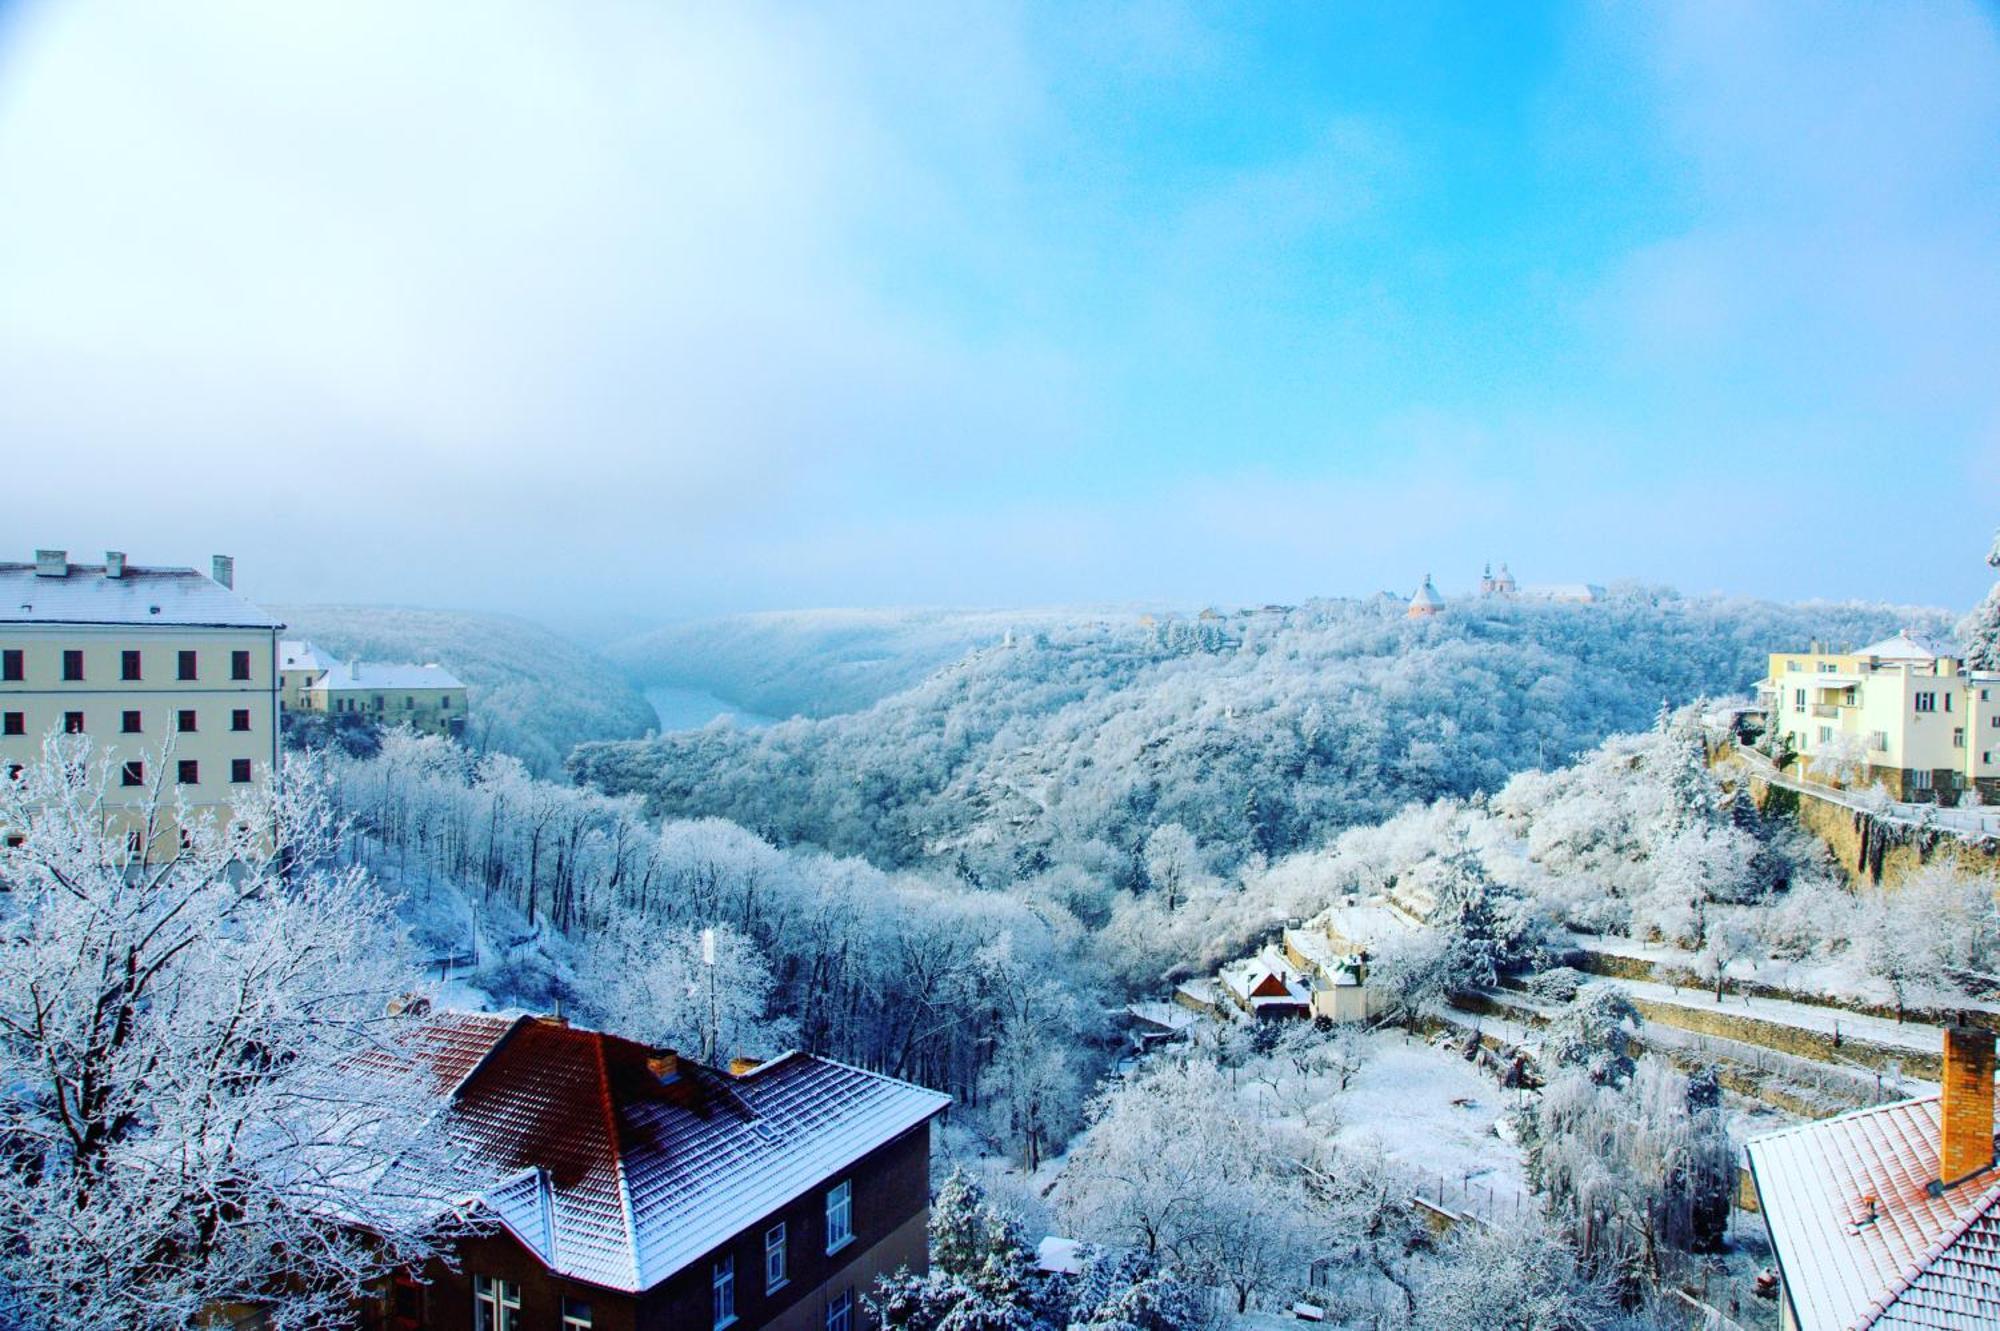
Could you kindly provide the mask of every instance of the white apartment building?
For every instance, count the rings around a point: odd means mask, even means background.
[[[1853,652],[1811,651],[1771,655],[1769,675],[1760,685],[1770,723],[1792,742],[1801,776],[1834,784],[1864,787],[1880,782],[1895,799],[1956,804],[1968,789],[1979,788],[1984,801],[2000,800],[2000,674],[1970,671],[1961,663],[1902,632]]]

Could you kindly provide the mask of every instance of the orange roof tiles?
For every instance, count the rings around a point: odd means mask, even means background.
[[[2000,1175],[1990,1169],[1951,1189],[1934,1191],[1939,1166],[1940,1100],[1936,1095],[1870,1108],[1783,1130],[1751,1141],[1747,1147],[1761,1204],[1800,1331],[1859,1331],[1863,1328],[1903,1331],[1985,1331],[2000,1325]]]

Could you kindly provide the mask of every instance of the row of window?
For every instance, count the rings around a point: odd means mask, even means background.
[[[381,712],[385,707],[384,695],[372,695],[372,707],[355,698],[339,697],[332,699],[332,710],[337,712],[372,711]],[[438,705],[441,710],[451,710],[451,698],[449,694],[444,694],[439,697]],[[403,702],[403,710],[414,710],[417,705],[413,695],[405,695]]]
[[[474,1318],[475,1331],[522,1331],[522,1299],[520,1283],[502,1278],[474,1275],[473,1280]],[[826,1331],[854,1331],[854,1293],[849,1286],[828,1298],[824,1322]],[[561,1301],[561,1331],[592,1331],[594,1324],[592,1307],[589,1302],[565,1296]],[[728,1313],[725,1321],[718,1301],[716,1327],[726,1326],[734,1321],[733,1266],[728,1276]],[[717,1275],[718,1300],[723,1297],[723,1276]]]
[[[125,761],[121,767],[121,785],[128,787],[138,787],[146,785],[146,766],[142,760]],[[232,784],[245,784],[253,781],[253,760],[249,758],[231,758],[229,762],[229,779]],[[178,759],[176,763],[176,784],[200,784],[200,761],[193,759]]]
[[[25,682],[25,655],[23,649],[6,649],[0,652],[0,682]],[[65,682],[86,682],[85,653],[82,649],[63,649],[62,654],[61,678]],[[145,677],[143,652],[137,648],[120,650],[120,681],[141,682]],[[176,680],[186,682],[200,680],[200,655],[197,650],[183,649],[176,652]],[[252,653],[247,650],[231,650],[230,654],[229,677],[232,681],[250,681]]]
[[[829,1188],[825,1197],[826,1253],[833,1254],[848,1245],[853,1240],[852,1215],[852,1181],[846,1179]],[[736,1321],[736,1278],[734,1254],[725,1254],[712,1265],[712,1325],[718,1331]],[[788,1238],[786,1225],[781,1221],[764,1231],[764,1288],[767,1295],[782,1289],[788,1282]],[[828,1303],[827,1331],[849,1331],[852,1299],[849,1291]],[[842,1310],[838,1321],[835,1316],[836,1306]]]
[[[23,736],[27,733],[25,712],[19,711],[0,712],[0,736]],[[190,734],[199,732],[199,709],[173,709],[173,729],[175,733]],[[121,709],[119,734],[144,734],[143,709]],[[79,735],[87,733],[84,711],[73,710],[62,713],[62,730],[64,734]],[[252,730],[252,713],[250,708],[230,709],[229,732],[246,734]]]

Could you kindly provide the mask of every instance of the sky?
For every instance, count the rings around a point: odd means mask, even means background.
[[[1638,579],[1690,591],[1970,606],[1993,577],[1982,562],[2000,515],[2000,13],[1991,6],[1000,3],[707,4],[204,0],[0,2],[0,547],[124,548],[136,562],[199,563],[224,550],[258,598],[444,605],[638,621],[782,606],[1270,602],[1412,588],[1427,571],[1450,594],[1502,559],[1523,582]]]

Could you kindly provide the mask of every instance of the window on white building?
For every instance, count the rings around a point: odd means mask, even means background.
[[[1804,713],[1806,709],[1806,690],[1802,688],[1794,690],[1793,710],[1798,713]]]
[[[1916,769],[1911,772],[1911,788],[1920,791],[1928,791],[1932,789],[1932,772],[1928,769]]]
[[[1963,728],[1954,728],[1953,733],[1953,746],[1961,749],[1965,747],[1965,734]]]
[[[475,1331],[521,1331],[521,1290],[518,1282],[475,1274],[473,1278]]]
[[[851,1180],[844,1180],[827,1191],[826,1200],[826,1251],[832,1253],[852,1241],[852,1193]]]
[[[1832,742],[1833,732],[1832,726],[1822,726],[1818,727],[1818,743],[1825,744]]]
[[[1914,711],[1918,713],[1931,713],[1936,711],[1936,693],[1927,691],[1914,694]]]

